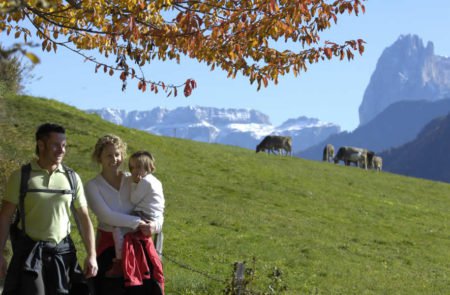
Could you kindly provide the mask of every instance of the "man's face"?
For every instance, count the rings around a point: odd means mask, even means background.
[[[66,138],[65,134],[53,132],[51,132],[48,137],[38,141],[39,153],[39,157],[40,159],[53,165],[57,165],[61,163],[64,157],[66,150]]]

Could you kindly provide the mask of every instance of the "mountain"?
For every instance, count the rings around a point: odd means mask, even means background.
[[[383,169],[394,173],[440,181],[450,182],[450,159],[449,155],[450,147],[450,113],[445,116],[440,117],[435,119],[425,126],[416,139],[400,147],[386,151],[380,154],[383,159]]]
[[[434,54],[434,46],[432,42],[428,42],[426,48],[423,44],[422,39],[415,35],[401,35],[394,44],[384,50],[377,63],[376,68],[371,77],[369,84],[366,89],[359,110],[360,126],[367,124],[381,112],[393,103],[404,100],[425,100],[434,101],[445,97],[449,97],[450,91],[450,58],[439,56]]]
[[[299,153],[299,157],[315,160],[321,160],[322,156],[322,150],[327,143],[333,144],[336,148],[347,145],[367,148],[376,152],[380,152],[387,149],[400,146],[415,139],[424,126],[432,120],[437,117],[445,115],[450,111],[450,99],[442,99],[437,101],[403,101],[397,102],[389,106],[376,117],[368,123],[355,129],[353,132],[342,132],[331,136],[320,143]]]
[[[250,149],[254,149],[264,136],[272,134],[293,136],[293,151],[301,151],[340,131],[340,126],[304,116],[294,119],[290,119],[277,127],[271,124],[268,116],[256,110],[238,109],[226,109],[191,106],[189,107],[181,107],[171,110],[158,107],[148,111],[135,111],[127,112],[123,110],[105,108],[98,110],[87,110],[88,113],[95,113],[105,120],[128,127],[143,130],[153,134],[194,140],[203,142],[216,143],[239,146]]]

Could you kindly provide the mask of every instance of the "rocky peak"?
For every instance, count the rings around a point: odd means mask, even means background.
[[[435,100],[443,98],[450,92],[450,59],[434,55],[434,46],[432,42],[428,42],[425,48],[422,39],[415,35],[403,35],[398,38],[396,42],[389,47],[385,49],[378,61],[374,72],[371,77],[369,84],[365,91],[362,103],[359,108],[360,126],[367,123],[388,106],[395,102],[405,100]]]
[[[167,114],[164,120],[164,123],[192,123],[209,122],[214,125],[225,125],[235,123],[240,123],[242,124],[247,123],[270,124],[270,121],[268,116],[256,110],[242,109],[228,109],[208,107],[192,106],[186,107],[179,107]]]

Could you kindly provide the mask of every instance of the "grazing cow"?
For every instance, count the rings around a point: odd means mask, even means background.
[[[373,159],[375,156],[375,152],[373,151],[367,151],[367,159],[368,167],[369,169],[373,169]]]
[[[334,157],[334,146],[331,144],[327,144],[324,149],[323,152],[323,161],[329,162],[333,162],[332,161]]]
[[[344,165],[348,166],[352,163],[355,163],[356,166],[360,166],[364,168],[365,169],[367,169],[367,150],[362,148],[343,146],[345,147],[340,147],[334,159],[334,161],[336,164],[340,161],[344,161]]]
[[[291,155],[292,151],[292,140],[290,136],[281,136],[269,135],[271,136],[266,136],[256,148],[256,153],[261,152],[267,151],[269,153],[271,152],[275,154],[275,151],[278,151],[278,154],[283,155],[282,150],[286,151],[285,152],[285,155]]]
[[[378,170],[376,171],[381,171],[382,169],[382,163],[383,165],[382,157],[378,156],[374,156],[373,159],[373,169]]]

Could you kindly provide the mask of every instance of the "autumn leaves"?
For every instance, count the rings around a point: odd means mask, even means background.
[[[8,35],[13,32],[16,39],[32,37],[23,21],[29,20],[36,29],[36,35],[45,51],[56,50],[57,46],[64,46],[95,64],[95,72],[101,69],[110,75],[118,73],[124,89],[128,80],[137,80],[138,90],[158,93],[161,89],[169,96],[177,96],[181,87],[185,96],[190,96],[197,83],[191,78],[178,85],[162,81],[157,82],[146,78],[144,69],[150,67],[153,60],[180,62],[181,55],[205,63],[213,70],[218,68],[228,73],[228,77],[234,78],[238,74],[248,78],[251,83],[256,83],[258,87],[267,87],[270,82],[277,83],[279,77],[289,73],[296,75],[307,70],[307,65],[335,57],[341,59],[353,59],[355,51],[362,54],[364,50],[364,41],[360,39],[347,41],[341,44],[320,40],[321,33],[336,23],[339,15],[345,13],[358,15],[364,9],[363,0],[336,0],[332,2],[324,0],[242,0],[171,1],[167,0],[148,1],[138,0],[114,0],[52,1],[49,7],[37,7],[34,1],[20,1],[15,9],[2,10],[10,1],[0,0],[0,31]],[[90,50],[96,50],[101,57],[116,56],[116,62],[106,63],[86,53]],[[282,51],[279,45],[280,39],[294,45]]]

